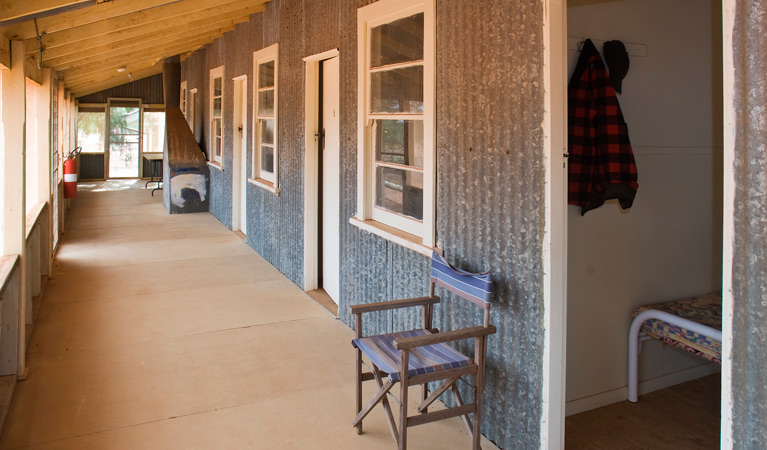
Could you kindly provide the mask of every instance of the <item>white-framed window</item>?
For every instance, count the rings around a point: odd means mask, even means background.
[[[210,70],[210,147],[209,161],[220,167],[223,165],[223,131],[224,127],[223,118],[223,107],[224,99],[223,92],[224,66],[220,66]]]
[[[358,9],[358,209],[356,219],[374,227],[378,224],[398,229],[410,235],[410,240],[427,247],[434,247],[435,240],[435,0],[383,0]]]
[[[189,119],[188,113],[187,80],[181,82],[180,89],[180,108],[185,118]]]
[[[189,99],[187,104],[189,112],[187,118],[191,130],[196,139],[197,135],[198,120],[197,113],[197,88],[192,88],[194,89],[189,90]]]
[[[278,135],[278,55],[279,51],[278,44],[275,44],[253,53],[254,75],[254,107],[254,122],[253,131],[254,135],[253,156],[253,177],[255,182],[278,193],[278,164],[279,158]]]

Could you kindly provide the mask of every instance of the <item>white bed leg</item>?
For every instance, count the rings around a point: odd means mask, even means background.
[[[628,400],[631,402],[638,402],[638,358],[639,334],[641,327],[647,320],[654,319],[661,320],[688,330],[701,335],[707,336],[720,342],[722,341],[722,331],[707,326],[663,311],[650,309],[642,312],[632,321],[629,334],[628,381]]]
[[[639,330],[646,319],[642,318],[642,314],[639,314],[632,322],[630,329],[628,341],[628,400],[631,402],[638,402],[638,365],[639,343]]]

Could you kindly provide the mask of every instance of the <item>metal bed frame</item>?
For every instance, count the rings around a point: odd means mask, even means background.
[[[638,402],[638,359],[640,348],[640,341],[653,338],[640,331],[642,326],[647,320],[656,319],[678,326],[699,334],[707,336],[720,342],[722,341],[722,333],[721,331],[688,319],[677,316],[667,312],[654,309],[651,309],[640,312],[634,319],[630,328],[628,344],[629,348],[628,367],[628,400],[631,402]]]

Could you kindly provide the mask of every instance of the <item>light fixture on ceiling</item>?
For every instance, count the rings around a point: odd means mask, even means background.
[[[126,71],[128,69],[124,66],[122,66],[118,68],[117,71],[118,72],[122,73]]]

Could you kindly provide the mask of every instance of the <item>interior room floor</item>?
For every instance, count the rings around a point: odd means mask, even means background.
[[[720,375],[715,374],[641,396],[636,404],[625,401],[566,417],[566,450],[649,450],[695,450],[718,449],[720,440]]]
[[[354,414],[354,352],[350,344],[354,332],[332,316],[208,213],[169,215],[162,205],[162,195],[151,196],[139,180],[81,183],[77,198],[73,200],[27,353],[28,379],[18,384],[0,442],[0,449],[388,449],[396,448],[381,409],[374,410],[364,422],[365,433],[359,437],[351,425]],[[412,449],[470,449],[469,435],[458,418],[409,429],[409,442]],[[367,397],[372,397],[374,386],[367,382]],[[484,449],[493,448],[486,440]]]

